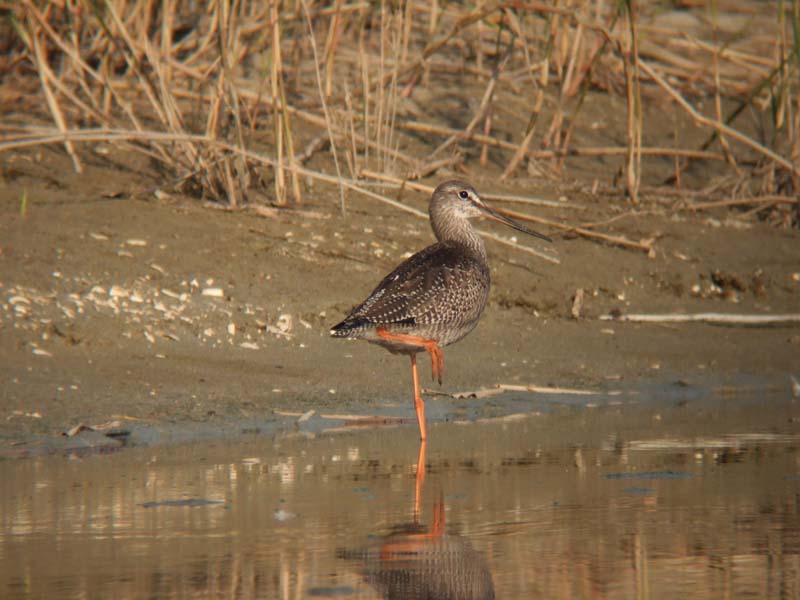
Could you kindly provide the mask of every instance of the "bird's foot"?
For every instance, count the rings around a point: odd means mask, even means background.
[[[425,346],[426,351],[430,354],[431,358],[432,379],[435,380],[441,385],[443,380],[443,352],[436,342],[431,340],[427,340]]]

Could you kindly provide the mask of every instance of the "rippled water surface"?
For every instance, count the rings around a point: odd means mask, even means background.
[[[127,449],[111,454],[45,457],[0,461],[0,598],[502,598],[800,598],[800,410],[789,394],[751,395],[722,396],[691,400],[634,397],[596,406],[555,405],[549,412],[474,423],[432,425],[426,447],[418,446],[415,426],[349,429],[315,435],[301,434]]]

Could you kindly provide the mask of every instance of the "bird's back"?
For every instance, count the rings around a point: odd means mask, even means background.
[[[450,242],[438,242],[418,252],[402,263],[383,279],[367,299],[354,309],[347,318],[331,330],[332,336],[362,339],[382,344],[375,331],[379,326],[393,332],[399,332],[437,341],[442,346],[459,340],[473,329],[487,301],[490,285],[489,269],[483,258],[464,246]]]

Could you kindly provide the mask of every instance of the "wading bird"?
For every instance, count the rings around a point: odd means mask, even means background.
[[[379,345],[396,354],[408,354],[411,359],[415,409],[422,441],[427,439],[423,400],[420,394],[415,355],[424,350],[430,354],[432,363],[432,377],[442,383],[443,357],[441,348],[464,338],[476,325],[488,299],[490,284],[490,272],[483,240],[469,222],[470,218],[484,215],[520,231],[547,241],[551,239],[500,214],[483,202],[473,187],[465,182],[454,180],[441,183],[433,192],[429,205],[430,222],[438,242],[423,249],[403,262],[381,281],[374,291],[341,322],[331,329],[331,336],[353,339],[362,339]]]

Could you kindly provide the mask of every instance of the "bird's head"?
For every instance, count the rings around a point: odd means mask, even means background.
[[[465,182],[457,180],[451,180],[442,183],[435,190],[431,198],[429,209],[431,220],[435,230],[439,227],[445,227],[461,219],[468,219],[480,216],[484,216],[502,223],[519,231],[550,242],[552,240],[546,236],[528,228],[503,215],[485,203],[471,185]]]

